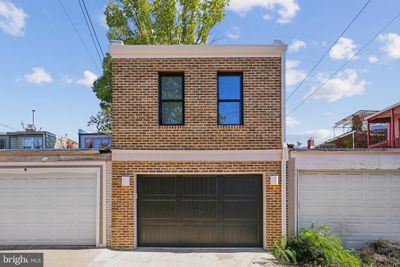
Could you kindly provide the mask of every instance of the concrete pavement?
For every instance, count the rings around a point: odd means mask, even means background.
[[[133,267],[197,267],[267,267],[278,266],[271,255],[260,249],[175,249],[147,249],[141,248],[134,251],[118,251],[106,249],[55,249],[13,250],[0,251],[1,252],[44,252],[44,267],[122,267],[126,266]]]

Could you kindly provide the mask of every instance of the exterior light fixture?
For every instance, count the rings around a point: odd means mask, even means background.
[[[121,181],[122,186],[130,186],[130,176],[125,175],[123,176],[122,177],[122,183]]]
[[[275,175],[274,176],[270,176],[270,185],[279,185],[279,176]]]

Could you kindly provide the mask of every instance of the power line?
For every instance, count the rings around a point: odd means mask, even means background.
[[[317,67],[327,55],[333,47],[338,41],[346,32],[357,19],[372,0],[368,0],[356,15],[347,26],[344,30],[331,45],[329,48],[321,57],[312,68],[308,73],[303,79],[290,94],[287,98],[286,101],[287,101],[292,97],[305,81]]]
[[[289,112],[288,116],[292,114],[302,105],[309,99],[318,91],[329,81],[341,70],[356,57],[373,41],[395,21],[400,17],[400,13],[399,13],[391,19],[387,24],[385,24],[383,28],[370,39],[353,55],[343,64],[327,79],[322,83],[313,91],[305,98],[293,109]]]
[[[58,0],[59,5],[60,5],[68,19],[78,37],[80,41],[84,47],[87,53],[91,59],[94,65],[95,65],[99,72],[101,72],[101,71],[99,67],[92,56],[88,48],[83,40],[83,39],[75,25],[72,20],[70,16],[64,6],[60,0]]]
[[[99,47],[103,57],[104,59],[104,55],[105,56],[101,46],[96,32],[94,27],[90,16],[86,7],[85,1],[83,0],[82,1],[83,5],[85,10],[90,23],[92,29],[95,37],[97,41],[97,43]]]
[[[102,58],[100,54],[99,50],[93,36],[93,34],[90,27],[83,8],[80,0],[78,0],[79,5],[85,20],[85,22],[89,31],[90,35],[91,38],[94,46],[96,50],[98,57],[100,61],[101,62],[102,62]]]

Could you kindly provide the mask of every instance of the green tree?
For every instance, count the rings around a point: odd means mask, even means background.
[[[110,40],[120,40],[127,44],[203,44],[207,43],[211,29],[225,17],[225,8],[229,4],[229,0],[111,0],[108,4],[105,11],[106,20],[109,30],[106,37]],[[96,115],[91,117],[87,125],[94,125],[100,132],[111,132],[111,121],[110,110],[112,103],[111,62],[111,57],[108,53],[103,61],[103,75],[95,81],[92,88],[96,95],[100,100],[101,111]]]

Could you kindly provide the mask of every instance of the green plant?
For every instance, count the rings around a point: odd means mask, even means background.
[[[303,266],[325,266],[356,267],[361,266],[361,261],[355,253],[354,251],[344,249],[339,238],[332,234],[331,230],[328,226],[324,225],[316,227],[313,223],[309,229],[303,228],[297,236],[290,237],[287,241],[283,238],[280,245],[277,241],[274,252],[275,257],[283,263],[299,264]],[[292,259],[289,255],[294,255],[296,259]]]
[[[297,264],[295,252],[287,248],[287,240],[285,237],[281,237],[283,238],[280,241],[276,240],[274,241],[274,245],[275,249],[272,252],[273,255],[281,262],[285,264],[292,264],[290,263]]]

